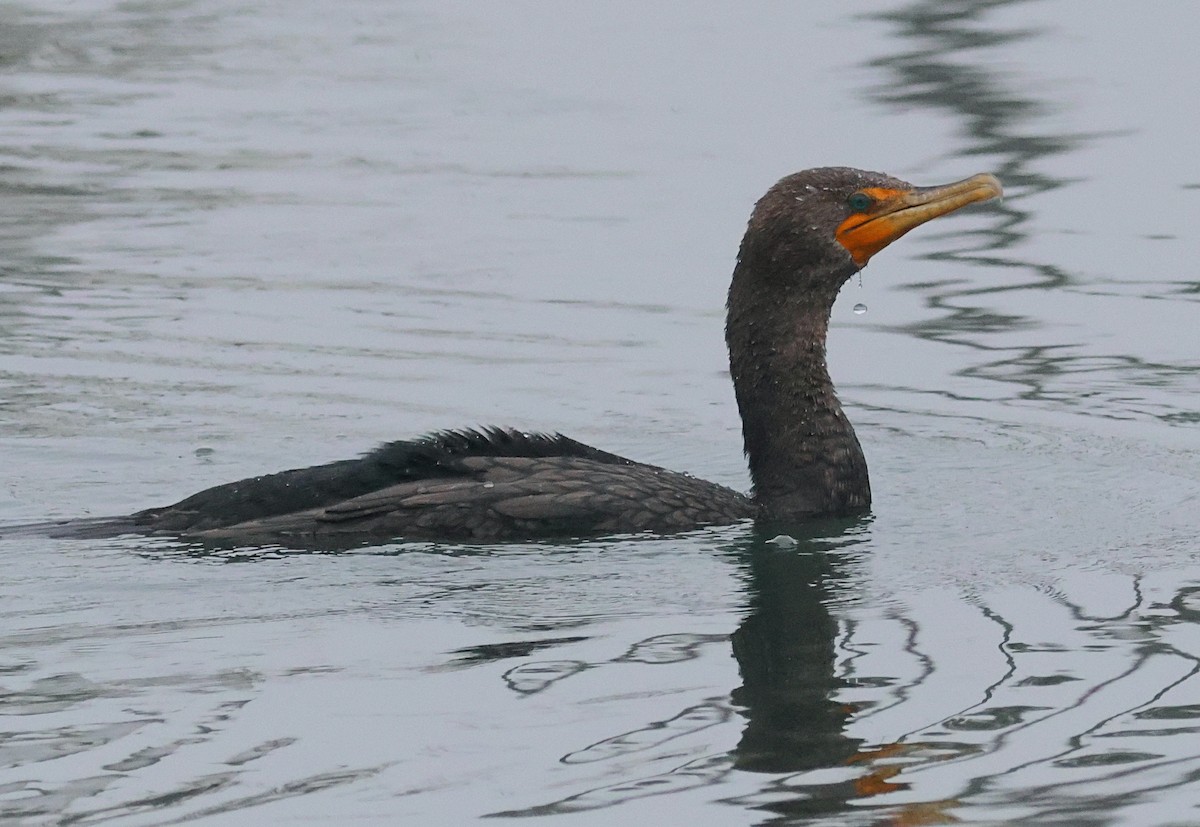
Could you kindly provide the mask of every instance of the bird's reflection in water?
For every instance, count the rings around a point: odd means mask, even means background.
[[[738,797],[734,803],[794,818],[831,816],[846,811],[854,801],[908,787],[895,779],[902,765],[891,762],[906,749],[898,744],[869,745],[847,733],[847,725],[858,709],[839,697],[852,681],[838,663],[839,623],[829,609],[854,584],[856,563],[854,547],[868,520],[823,523],[764,542],[760,540],[738,551],[739,561],[748,575],[749,614],[731,637],[742,683],[730,696],[746,723],[730,764],[735,769],[772,775],[755,793]],[[950,802],[921,805],[940,819]],[[905,817],[918,817],[913,823],[926,823],[919,814],[906,812]]]
[[[730,558],[746,576],[747,615],[731,635],[665,634],[638,642],[613,661],[664,664],[696,658],[703,648],[731,645],[742,683],[728,696],[710,698],[678,710],[676,714],[584,746],[561,757],[564,764],[582,764],[613,760],[670,746],[671,742],[742,717],[744,721],[740,740],[732,751],[705,754],[676,762],[665,771],[579,792],[550,803],[493,815],[544,815],[609,807],[638,798],[715,785],[736,771],[771,775],[761,790],[729,802],[789,815],[816,815],[843,812],[849,801],[903,788],[889,779],[899,770],[893,766],[873,767],[874,759],[892,755],[898,748],[887,745],[868,747],[844,731],[855,709],[836,697],[847,681],[837,673],[836,650],[838,623],[828,608],[836,593],[847,588],[854,561],[853,545],[867,520],[822,522],[806,527],[807,537],[793,533],[772,538],[769,529],[728,549]],[[533,695],[597,665],[568,659],[524,662],[504,673],[510,690]]]
[[[843,684],[834,674],[834,644],[837,626],[828,609],[829,594],[845,576],[841,560],[817,540],[804,543],[760,541],[740,551],[739,558],[748,573],[749,614],[731,638],[743,684],[732,693],[732,700],[746,718],[746,727],[736,753],[736,767],[747,770],[780,773],[837,765],[856,754],[859,745],[842,734],[848,710],[830,697]]]

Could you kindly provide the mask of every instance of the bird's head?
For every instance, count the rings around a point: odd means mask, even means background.
[[[991,174],[982,174],[943,186],[919,187],[884,174],[842,167],[808,169],[783,178],[760,199],[752,214],[739,256],[739,262],[775,279],[806,280],[817,283],[797,283],[797,288],[817,288],[822,281],[836,289],[852,274],[866,265],[873,255],[915,227],[967,205],[1002,195],[1001,183]]]

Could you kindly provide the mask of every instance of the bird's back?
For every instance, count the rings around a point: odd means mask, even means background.
[[[252,543],[273,542],[303,546],[340,545],[393,539],[418,540],[496,541],[644,532],[671,533],[753,517],[752,501],[732,489],[608,453],[563,436],[492,429],[484,431],[444,431],[417,440],[388,443],[361,458],[241,480],[202,491],[171,506],[138,512],[128,518],[130,532],[154,534],[175,534],[210,540]]]

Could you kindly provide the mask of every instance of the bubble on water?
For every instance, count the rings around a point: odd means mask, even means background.
[[[856,303],[853,308],[853,312],[856,314],[861,315],[866,313],[868,309],[864,303]]]

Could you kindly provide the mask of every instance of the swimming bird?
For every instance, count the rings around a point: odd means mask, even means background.
[[[91,534],[169,534],[225,542],[320,546],[399,540],[490,542],[648,532],[666,534],[751,518],[781,524],[868,512],[871,496],[867,466],[860,443],[837,397],[826,366],[826,340],[832,306],[842,285],[868,263],[873,255],[914,227],[973,203],[1002,195],[998,179],[985,173],[943,186],[917,187],[888,175],[841,167],[813,168],[782,178],[755,204],[742,241],[728,294],[725,334],[752,485],[750,494],[593,448],[560,434],[527,433],[503,428],[440,431],[418,439],[387,443],[359,458],[255,477],[209,488],[172,505],[91,523]]]

